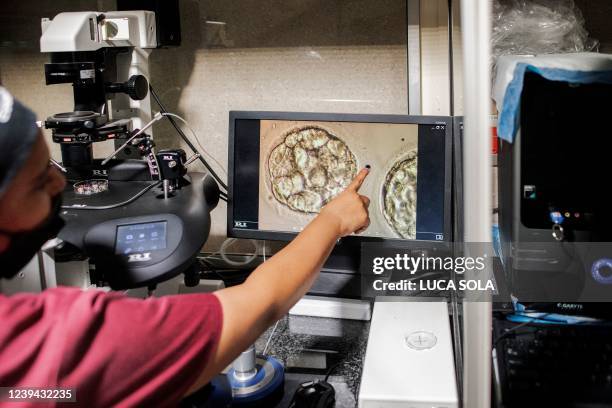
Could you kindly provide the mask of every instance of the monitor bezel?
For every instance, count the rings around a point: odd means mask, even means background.
[[[398,238],[366,237],[353,235],[342,238],[342,242],[349,244],[357,244],[361,242],[377,242],[390,241],[409,246],[423,246],[423,244],[442,245],[452,243],[452,220],[452,149],[453,121],[451,116],[425,116],[403,115],[373,114],[319,113],[302,112],[248,111],[229,111],[228,168],[227,232],[227,237],[250,239],[281,241],[291,241],[298,233],[261,230],[250,230],[235,228],[233,216],[234,204],[234,176],[235,120],[277,120],[310,121],[352,122],[373,123],[412,124],[420,125],[439,124],[445,124],[445,155],[444,218],[444,240],[439,241],[431,240],[406,240]]]

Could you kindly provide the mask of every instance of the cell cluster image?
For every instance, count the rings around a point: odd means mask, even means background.
[[[292,210],[304,213],[318,213],[325,204],[344,189],[357,174],[357,160],[344,141],[322,128],[314,126],[308,126],[292,130],[285,135],[282,141],[271,152],[268,161],[269,180],[275,200]]]

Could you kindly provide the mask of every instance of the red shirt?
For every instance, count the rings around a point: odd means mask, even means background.
[[[47,290],[40,294],[19,294],[8,297],[0,294],[0,387],[63,387],[76,389],[76,403],[66,403],[66,406],[106,407],[115,406],[175,406],[202,372],[219,340],[222,323],[221,306],[216,296],[209,294],[170,296],[143,300],[126,297],[117,293],[62,287]],[[3,402],[13,408],[21,404]],[[45,406],[38,403],[32,405],[38,407]]]

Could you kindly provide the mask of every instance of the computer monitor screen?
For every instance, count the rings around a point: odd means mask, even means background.
[[[370,198],[370,226],[360,234],[360,238],[439,241],[450,241],[450,170],[451,127],[449,118],[378,115],[348,115],[262,112],[230,112],[230,189],[228,211],[228,235],[245,238],[274,239],[289,239],[303,229],[318,213],[324,205],[345,189],[361,168],[370,164],[370,173],[359,191]]]

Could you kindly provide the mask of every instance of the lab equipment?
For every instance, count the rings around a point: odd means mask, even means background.
[[[141,10],[154,11],[156,28],[156,40],[158,48],[164,48],[180,46],[182,38],[181,33],[181,26],[179,4],[179,0],[117,0],[117,11]]]
[[[402,406],[451,408],[459,406],[455,373],[452,341],[448,316],[448,308],[445,301],[434,301],[415,298],[409,299],[399,299],[376,302],[371,323],[358,399],[360,408]]]
[[[354,279],[358,267],[361,242],[367,241],[396,240],[414,248],[448,244],[452,239],[451,193],[452,133],[451,118],[445,117],[268,112],[230,112],[229,171],[228,236],[257,239],[290,240],[313,218],[321,207],[350,182],[360,168],[370,165],[370,173],[360,191],[371,198],[370,210],[371,226],[361,234],[343,238],[336,246],[309,294],[354,297],[360,296],[359,280]],[[400,175],[404,182],[397,182]]]
[[[448,241],[450,237],[450,193],[451,125],[448,117],[416,117],[402,116],[260,112],[230,112],[230,172],[232,201],[228,209],[228,232],[232,237],[287,240],[295,236],[324,205],[347,186],[361,168],[370,165],[370,174],[360,191],[372,198],[370,210],[372,223],[357,239],[377,238],[428,241]]]
[[[84,180],[74,183],[73,187],[75,195],[91,195],[100,193],[104,192],[108,190],[108,179],[90,179],[88,180]]]
[[[232,367],[227,374],[228,379],[232,389],[232,393],[233,397],[232,406],[273,406],[280,401],[283,395],[284,387],[284,368],[280,362],[273,357],[260,355],[256,354],[255,347],[252,345],[245,351],[233,362]]]
[[[156,151],[152,133],[152,125],[168,114],[154,94],[162,112],[152,117],[149,92],[152,88],[147,81],[149,50],[164,45],[173,45],[156,32],[160,19],[168,23],[169,16],[156,16],[155,12],[146,10],[123,10],[103,13],[97,12],[61,13],[51,20],[45,18],[42,23],[41,51],[51,55],[51,62],[45,64],[45,76],[47,84],[69,83],[73,85],[74,111],[52,115],[43,124],[52,131],[53,142],[60,144],[62,159],[69,185],[64,192],[62,217],[67,221],[59,236],[61,243],[55,250],[55,261],[88,260],[91,266],[90,281],[98,285],[109,285],[115,289],[142,287],[154,288],[156,284],[182,273],[189,275],[195,272],[195,259],[208,236],[210,228],[210,211],[215,208],[221,194],[216,181],[209,175],[187,172],[188,158],[182,149]],[[93,157],[93,143],[110,142],[115,144],[115,151],[104,160]],[[130,9],[130,1],[124,1],[120,6]]]

